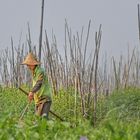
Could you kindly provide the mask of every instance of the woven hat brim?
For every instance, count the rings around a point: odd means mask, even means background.
[[[22,62],[24,63],[19,64],[22,65],[40,65],[41,63],[40,62],[32,63]]]

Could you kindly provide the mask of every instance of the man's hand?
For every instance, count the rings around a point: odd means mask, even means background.
[[[28,98],[30,102],[33,100],[34,94],[31,92],[29,92]]]

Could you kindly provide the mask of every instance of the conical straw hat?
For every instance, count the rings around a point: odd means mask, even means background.
[[[41,63],[37,61],[36,57],[31,53],[29,53],[26,57],[24,61],[23,60],[22,65],[37,65],[41,64]]]

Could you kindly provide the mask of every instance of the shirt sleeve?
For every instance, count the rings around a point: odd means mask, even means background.
[[[38,77],[38,79],[36,83],[33,87],[31,91],[31,92],[35,93],[41,88],[43,81],[43,76],[44,78],[43,73],[41,73]]]

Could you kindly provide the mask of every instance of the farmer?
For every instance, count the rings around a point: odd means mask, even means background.
[[[52,103],[51,98],[51,87],[48,81],[48,79],[45,72],[44,71],[40,66],[40,63],[32,53],[29,53],[26,57],[22,64],[27,66],[29,69],[32,75],[32,80],[33,80],[32,82],[33,86],[31,90],[28,95],[28,98],[30,102],[34,99],[35,105],[35,114],[39,116],[44,116],[42,117],[48,118],[49,113],[51,104]]]

